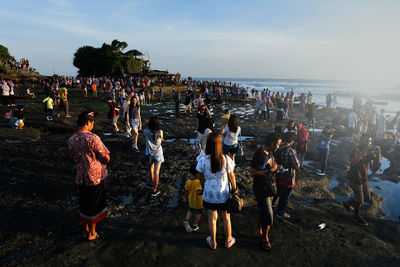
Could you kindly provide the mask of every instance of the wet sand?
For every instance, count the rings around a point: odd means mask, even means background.
[[[318,134],[311,134],[312,142],[306,159],[308,164],[300,174],[287,211],[293,216],[288,220],[275,219],[271,232],[272,253],[265,253],[252,235],[257,214],[252,189],[252,179],[249,174],[250,161],[259,143],[275,125],[275,112],[272,122],[254,122],[251,101],[229,100],[212,110],[215,118],[219,118],[226,107],[231,108],[233,113],[239,115],[243,136],[250,137],[243,141],[245,156],[237,158],[235,172],[240,190],[245,199],[245,206],[241,214],[232,214],[233,235],[238,241],[230,250],[223,248],[224,239],[222,225],[218,228],[218,250],[211,251],[204,240],[208,235],[206,215],[201,219],[199,232],[187,234],[182,225],[186,210],[182,201],[183,187],[188,175],[187,170],[195,160],[192,144],[187,139],[194,138],[195,119],[190,115],[175,116],[172,102],[142,107],[142,114],[144,125],[152,114],[159,114],[166,141],[163,145],[166,162],[161,166],[160,185],[161,195],[154,200],[142,186],[148,179],[147,171],[142,166],[143,153],[134,153],[130,151],[131,140],[121,135],[103,135],[112,131],[106,119],[108,107],[104,100],[82,99],[76,90],[70,90],[70,106],[72,118],[56,118],[51,122],[44,121],[41,103],[24,99],[17,100],[26,103],[26,128],[22,130],[9,129],[4,118],[0,124],[1,156],[0,205],[0,265],[90,265],[175,265],[182,266],[232,265],[331,266],[361,265],[398,266],[400,262],[400,224],[396,222],[382,219],[385,215],[381,205],[384,199],[374,192],[372,205],[362,207],[370,226],[363,227],[355,223],[340,205],[340,200],[348,198],[351,191],[346,185],[343,167],[354,144],[344,142],[345,131],[340,128],[346,111],[341,109],[334,115],[322,108],[317,111],[317,128],[321,129],[326,123],[337,124],[337,130],[329,158],[328,176],[322,177],[315,174],[315,170],[319,168],[317,148]],[[74,183],[74,166],[66,152],[66,142],[75,130],[76,116],[84,105],[90,105],[100,112],[94,131],[100,136],[111,152],[111,161],[109,165],[109,217],[98,225],[99,239],[90,243],[83,239],[80,228],[77,187]],[[395,182],[398,178],[390,168],[378,178]],[[291,117],[301,122],[306,121],[303,114],[291,113]],[[142,134],[139,138],[139,149],[144,152],[144,139]],[[318,229],[320,223],[326,223],[326,228]],[[3,115],[7,108],[1,107]],[[119,129],[124,129],[122,122]]]

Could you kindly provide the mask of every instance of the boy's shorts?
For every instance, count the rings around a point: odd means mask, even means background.
[[[189,206],[188,205],[188,210],[194,214],[202,214],[203,216],[204,212],[204,209],[196,209],[192,208]]]

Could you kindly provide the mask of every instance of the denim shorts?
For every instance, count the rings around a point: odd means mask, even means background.
[[[157,163],[162,163],[164,162],[164,158],[162,153],[161,155],[156,155],[152,156],[148,155],[144,155],[144,160],[145,162],[149,162],[150,164]]]
[[[239,147],[238,142],[237,144],[229,145],[223,144],[222,146],[222,150],[223,154],[229,154],[227,153],[235,154],[239,151],[238,150]]]
[[[129,123],[131,128],[135,128],[138,129],[139,127],[139,123],[140,125],[139,119],[135,119],[133,120],[129,120]]]

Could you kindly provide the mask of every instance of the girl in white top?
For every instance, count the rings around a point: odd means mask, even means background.
[[[10,88],[6,81],[4,80],[2,83],[2,105],[9,105]]]
[[[159,178],[159,173],[161,165],[164,161],[163,150],[161,144],[163,140],[163,132],[160,128],[160,125],[158,117],[152,116],[149,121],[148,127],[145,131],[145,140],[146,146],[145,153],[144,157],[146,162],[148,162],[150,177],[150,184],[144,185],[147,187],[151,187],[153,191],[152,192],[153,197],[159,195],[160,191],[158,190]]]
[[[229,155],[229,156],[235,163],[235,155],[238,151],[239,144],[238,143],[238,138],[241,132],[241,128],[242,127],[238,126],[239,122],[237,116],[231,114],[228,124],[229,125],[224,128],[223,136],[224,136],[222,149],[223,153]]]
[[[196,140],[200,154],[203,155],[206,147],[207,138],[209,134],[213,132],[214,122],[212,118],[207,117],[202,121],[198,131],[197,139]]]
[[[229,197],[229,191],[228,178],[232,185],[232,189],[236,190],[236,183],[235,176],[233,172],[235,164],[233,162],[230,158],[222,154],[221,143],[221,135],[218,133],[211,133],[208,137],[205,155],[200,157],[196,167],[197,171],[199,171],[205,179],[203,194],[203,202],[204,208],[208,209],[209,235],[206,240],[211,249],[216,249],[217,245],[216,240],[216,225],[218,216],[218,212],[222,219],[226,236],[225,247],[229,248],[235,243],[235,239],[231,233],[231,226],[230,215],[227,211],[226,203]]]

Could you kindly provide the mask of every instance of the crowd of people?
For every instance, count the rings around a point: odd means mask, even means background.
[[[381,109],[379,113],[373,103],[373,101],[369,99],[363,104],[360,97],[355,97],[353,100],[353,108],[349,114],[347,119],[348,123],[348,140],[359,139],[362,134],[367,134],[374,137],[378,139],[387,139],[387,126],[390,121],[393,125],[393,129],[397,131],[396,136],[397,142],[399,139],[398,135],[400,132],[399,122],[400,115],[399,111],[393,119],[386,113],[385,109]]]
[[[255,106],[254,119],[271,120],[271,112],[276,113],[276,122],[287,121],[287,126],[283,131],[280,126],[275,127],[275,132],[269,133],[254,153],[250,166],[250,174],[253,178],[253,192],[257,202],[258,219],[254,229],[254,236],[258,238],[263,250],[271,251],[272,247],[269,236],[275,214],[278,219],[288,219],[292,217],[287,211],[288,203],[295,187],[297,174],[302,170],[306,153],[311,140],[309,130],[311,126],[315,130],[315,104],[312,92],[295,97],[294,91],[284,93],[267,89],[259,91],[251,90],[226,82],[211,82],[184,80],[187,89],[184,93],[172,87],[172,98],[176,105],[176,113],[180,114],[179,106],[182,93],[185,98],[185,113],[195,113],[197,135],[195,144],[196,162],[188,170],[190,174],[185,185],[184,201],[188,203],[188,209],[183,224],[187,232],[197,231],[205,208],[207,210],[209,234],[205,241],[212,250],[217,248],[216,234],[218,217],[221,217],[225,234],[225,248],[231,248],[237,240],[232,234],[231,216],[226,204],[232,191],[237,191],[235,172],[236,157],[242,154],[241,137],[242,130],[237,114],[233,114],[227,108],[221,118],[214,118],[208,106],[222,102],[222,97],[245,98],[251,96],[255,98]],[[88,87],[91,91],[91,97],[96,98],[98,89],[105,95],[109,105],[108,118],[115,134],[120,130],[118,126],[120,114],[127,133],[132,140],[132,152],[140,153],[138,142],[139,132],[142,127],[141,106],[150,105],[152,101],[164,101],[164,94],[161,83],[158,98],[155,92],[152,79],[142,77],[122,79],[96,78],[53,77],[50,81],[42,81],[47,95],[43,102],[46,119],[53,120],[53,104],[60,105],[58,115],[63,112],[66,118],[70,117],[69,112],[67,87],[77,85],[83,89],[82,97],[88,97]],[[90,240],[97,239],[96,224],[107,217],[106,190],[107,164],[110,160],[110,152],[96,134],[92,133],[97,115],[92,109],[79,114],[77,122],[78,130],[68,141],[68,149],[71,157],[76,164],[77,173],[75,182],[79,185],[80,218],[84,224],[85,236]],[[350,186],[356,195],[342,205],[349,212],[354,209],[354,219],[362,225],[368,224],[360,214],[361,204],[370,197],[367,177],[371,162],[380,159],[381,152],[379,147],[371,145],[371,124],[367,127],[359,126],[361,114],[373,110],[368,102],[361,106],[355,99],[354,111],[349,114],[348,123],[349,138],[358,133],[355,129],[364,129],[360,133],[358,147],[351,153],[348,177]],[[158,116],[151,116],[144,132],[145,149],[143,157],[149,173],[148,182],[142,187],[151,190],[151,196],[155,198],[160,194],[159,186],[161,165],[165,161],[162,144],[165,136]],[[335,133],[333,127],[325,126],[318,138],[318,148],[321,167],[317,174],[323,176],[327,175],[330,144]],[[14,127],[23,128],[23,107],[19,106],[12,114]],[[290,111],[295,110],[306,115],[307,125],[289,119]],[[326,107],[335,110],[337,103],[337,98],[330,96]],[[374,136],[379,137],[382,132],[377,118],[377,130]],[[2,80],[3,89],[11,86],[8,82]],[[295,101],[299,101],[299,106],[294,106]],[[400,123],[400,114],[395,119]]]
[[[14,58],[16,57],[12,57],[10,60],[6,60],[4,63],[9,69],[14,70],[25,70],[33,72],[37,71],[36,70],[35,68],[30,67],[30,63],[28,59],[22,58],[19,61]]]

